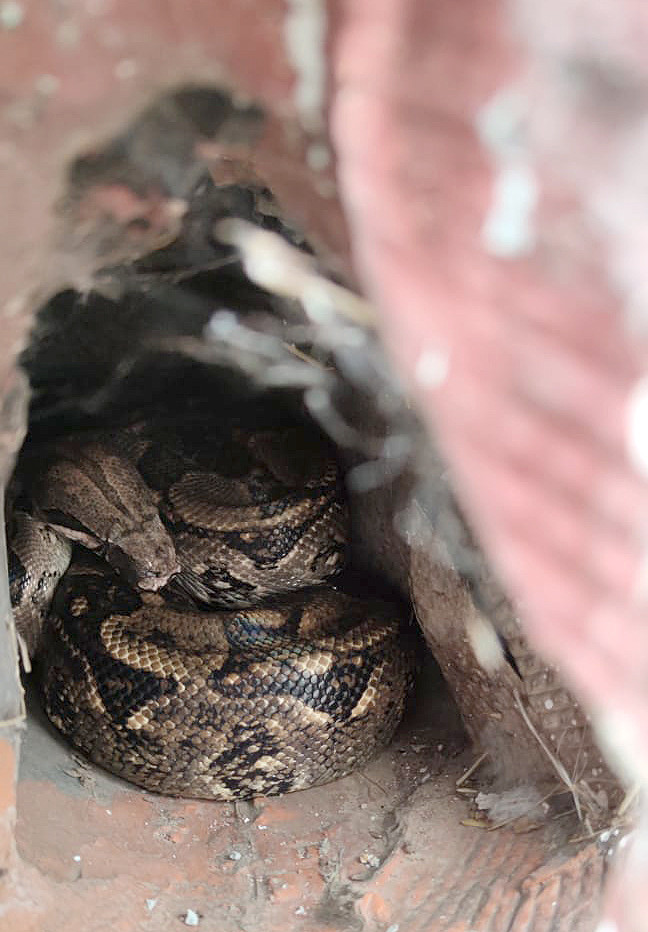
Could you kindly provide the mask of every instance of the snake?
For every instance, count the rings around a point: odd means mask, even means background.
[[[342,472],[328,442],[309,425],[252,426],[235,420],[227,425],[203,414],[137,419],[125,425],[75,433],[27,449],[18,468],[21,491],[13,504],[8,523],[10,593],[17,630],[32,660],[42,704],[50,721],[71,745],[105,770],[147,790],[167,795],[227,800],[282,794],[339,779],[363,765],[390,741],[402,717],[413,676],[413,654],[402,605],[343,585],[348,557],[349,515]]]

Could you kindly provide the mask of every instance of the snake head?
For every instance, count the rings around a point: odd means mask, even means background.
[[[154,591],[161,588],[179,568],[174,545],[161,520],[155,497],[133,464],[107,443],[94,440],[84,442],[74,439],[61,442],[54,447],[46,467],[37,477],[32,491],[39,516],[62,535],[100,553],[128,582],[141,588]]]
[[[112,535],[113,539],[106,542],[103,549],[105,557],[114,568],[131,583],[143,590],[156,591],[164,586],[174,574],[180,571],[173,542],[158,517],[148,522],[145,530],[138,528],[131,528],[127,531]]]

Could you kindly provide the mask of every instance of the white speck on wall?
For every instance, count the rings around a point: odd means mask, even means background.
[[[148,911],[153,911],[157,903],[157,898],[147,898],[146,901],[146,907]]]
[[[132,59],[123,59],[116,63],[114,71],[115,77],[119,80],[127,80],[132,78],[138,73],[138,66],[136,61]]]
[[[495,176],[491,206],[482,228],[482,241],[486,250],[495,257],[511,259],[529,254],[534,249],[536,240],[534,224],[534,217],[538,199],[538,185],[536,175],[529,161],[525,138],[525,126],[527,102],[524,96],[514,88],[508,88],[499,92],[482,108],[477,117],[476,124],[480,138],[493,157],[495,164]]]
[[[60,81],[57,76],[49,74],[43,74],[38,76],[35,82],[36,91],[40,94],[47,97],[51,96],[57,92],[60,86]]]
[[[184,924],[188,926],[198,926],[199,922],[199,915],[192,909],[188,908],[184,917]]]
[[[497,157],[510,159],[524,157],[526,153],[525,130],[525,120],[528,104],[524,94],[510,86],[499,91],[481,108],[476,118],[476,125],[481,141]]]
[[[296,77],[295,102],[303,126],[308,132],[317,133],[324,128],[324,110],[326,79],[326,67],[325,46],[327,31],[327,18],[324,0],[287,0],[287,11],[284,22],[284,38],[287,57],[294,69]]]
[[[534,171],[525,163],[502,165],[497,172],[494,183],[492,204],[482,227],[482,242],[489,253],[497,257],[510,259],[527,255],[533,251],[536,240],[533,219],[538,200],[538,187]]]
[[[544,705],[546,710],[552,710],[554,706],[554,702],[551,698],[547,698],[546,700],[545,698]]]
[[[442,384],[446,379],[449,369],[449,355],[437,348],[432,348],[428,347],[422,351],[418,358],[415,368],[415,379],[423,388],[435,388]]]
[[[23,21],[25,13],[23,5],[13,0],[7,0],[7,2],[0,3],[0,27],[7,30],[12,30],[18,28]]]
[[[328,146],[320,142],[310,144],[307,150],[306,155],[307,163],[312,170],[317,172],[322,171],[330,165],[331,161],[331,152]]]
[[[78,46],[81,36],[81,30],[78,22],[71,18],[60,24],[56,30],[55,35],[57,44],[62,48],[67,49],[73,49]]]
[[[635,469],[644,477],[648,477],[648,376],[644,376],[636,383],[629,396],[626,409],[626,444],[629,457]]]

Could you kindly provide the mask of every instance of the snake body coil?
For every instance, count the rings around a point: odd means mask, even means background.
[[[411,675],[411,655],[402,642],[402,614],[398,606],[345,594],[326,582],[343,568],[348,520],[338,469],[326,444],[307,427],[255,430],[234,423],[226,430],[209,419],[189,417],[141,422],[118,430],[66,439],[26,457],[23,478],[35,507],[33,516],[15,509],[10,530],[11,595],[18,629],[35,659],[46,712],[53,723],[79,750],[108,770],[150,790],[169,794],[224,799],[289,792],[345,775],[367,760],[390,739],[401,717]]]

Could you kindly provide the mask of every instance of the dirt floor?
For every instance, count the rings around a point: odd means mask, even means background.
[[[24,864],[5,928],[51,932],[86,929],[128,932],[197,926],[205,932],[258,932],[262,930],[429,932],[436,930],[492,932],[587,932],[594,929],[607,857],[601,847],[564,844],[574,826],[567,817],[532,831],[503,827],[491,832],[476,825],[467,788],[478,786],[473,776],[458,793],[455,782],[475,760],[452,705],[440,680],[403,725],[393,746],[363,771],[330,785],[279,798],[232,804],[170,799],[138,791],[75,758],[44,721],[31,696],[29,722],[23,745],[18,801],[17,845]],[[436,674],[426,670],[428,684]]]

